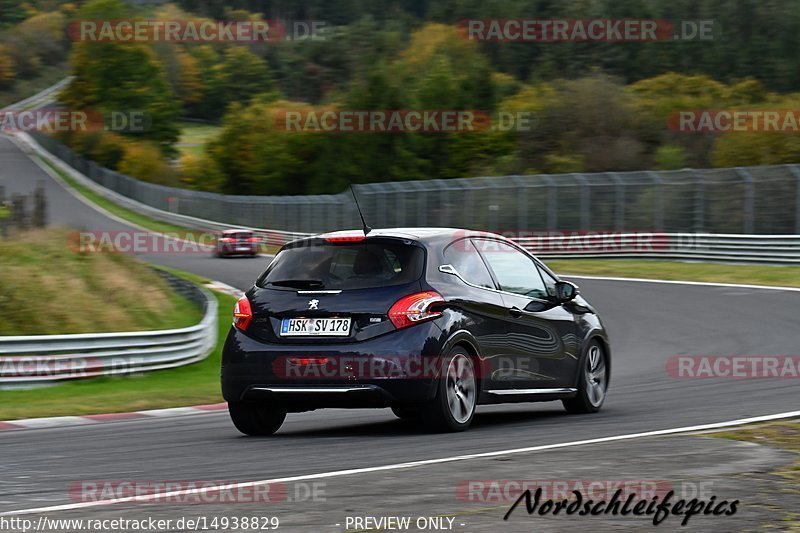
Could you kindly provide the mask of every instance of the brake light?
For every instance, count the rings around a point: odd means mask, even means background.
[[[348,243],[361,242],[365,240],[366,236],[362,233],[337,233],[325,237],[325,241],[331,243]]]
[[[252,237],[246,240],[251,243],[258,243],[260,242],[260,238],[256,237]]]
[[[324,357],[289,357],[288,360],[290,364],[298,366],[320,366],[328,364],[330,358]]]
[[[227,237],[225,237],[220,239],[220,241],[224,243],[228,243],[235,242],[235,239]]]
[[[438,303],[445,302],[444,298],[439,294],[433,291],[427,291],[410,295],[402,298],[393,305],[389,311],[389,318],[397,329],[401,329],[423,321],[443,316],[441,312],[431,312],[429,309],[433,304]]]
[[[233,314],[233,326],[242,331],[246,331],[252,319],[252,312],[249,300],[246,296],[242,296],[236,303]]]

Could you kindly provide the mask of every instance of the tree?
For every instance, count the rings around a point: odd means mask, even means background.
[[[164,157],[158,146],[153,143],[145,141],[134,143],[128,143],[125,148],[125,153],[118,165],[119,172],[139,179],[144,181],[166,185],[176,185],[176,174]]]
[[[221,114],[227,106],[233,103],[247,104],[256,94],[273,92],[274,86],[266,62],[251,52],[248,48],[241,46],[232,46],[225,49],[221,62],[212,67],[210,79],[209,97],[213,107]]]
[[[238,194],[302,194],[306,192],[306,185],[318,153],[318,143],[322,141],[321,135],[317,133],[283,131],[273,119],[286,109],[310,111],[310,106],[284,101],[270,103],[258,100],[244,108],[235,103],[224,118],[222,134],[208,145],[207,151],[225,173],[223,189],[225,193]]]
[[[7,46],[0,45],[0,87],[9,87],[13,84],[15,75],[13,58],[10,53]]]
[[[27,13],[22,4],[17,0],[0,0],[0,28],[7,26],[12,26],[22,21],[27,17]]]
[[[143,132],[131,131],[127,135],[153,140],[168,154],[180,134],[174,120],[180,112],[180,105],[167,82],[162,68],[153,50],[145,43],[132,41],[128,42],[111,41],[107,42],[87,42],[76,43],[70,58],[74,79],[61,95],[62,101],[73,109],[89,110],[107,116],[114,112],[120,113],[142,112],[146,118],[148,126]],[[92,18],[110,18],[124,16],[125,7],[115,0],[96,0],[87,4],[82,11],[82,16]]]

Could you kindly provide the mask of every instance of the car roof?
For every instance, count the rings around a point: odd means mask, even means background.
[[[374,229],[369,232],[367,238],[385,237],[416,240],[426,242],[452,241],[460,238],[481,236],[499,238],[505,240],[502,236],[488,232],[455,228],[431,227],[406,227],[404,228],[388,228]],[[299,241],[310,239],[354,236],[363,235],[363,230],[347,230],[325,233],[300,239]]]

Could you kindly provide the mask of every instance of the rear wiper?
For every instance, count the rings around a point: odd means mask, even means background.
[[[267,283],[270,285],[287,287],[298,288],[316,288],[320,289],[325,287],[325,285],[322,281],[318,280],[308,279],[289,279],[287,280],[271,281]]]

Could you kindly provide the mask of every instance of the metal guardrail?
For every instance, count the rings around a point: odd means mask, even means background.
[[[202,306],[204,313],[202,321],[194,326],[178,329],[135,332],[76,334],[62,335],[10,336],[0,337],[0,389],[27,388],[66,380],[138,373],[182,366],[202,360],[213,350],[217,343],[218,303],[212,294],[186,281],[158,271],[176,291]]]
[[[630,232],[566,230],[549,232],[499,231],[541,258],[627,258],[711,261],[774,264],[800,264],[800,234],[782,235],[734,234],[691,232]],[[35,139],[20,134],[17,139],[24,143],[24,148],[41,156],[59,167],[81,183],[102,195],[132,210],[175,225],[199,230],[240,228],[254,231],[267,244],[280,246],[290,241],[313,233],[280,230],[230,224],[157,209],[124,196],[100,185],[40,146]],[[355,220],[334,229],[361,227]],[[410,224],[417,227],[423,224]]]
[[[606,258],[661,259],[772,264],[800,264],[800,235],[769,235],[673,233],[558,232],[540,234],[514,238],[519,244],[539,257],[555,259],[578,258]]]
[[[670,232],[784,234],[800,234],[800,165],[774,165],[757,167],[539,175],[527,175],[404,181],[355,185],[366,219],[376,227],[431,226],[482,229],[492,231],[544,229],[629,232],[643,230]],[[44,148],[96,183],[127,198],[159,210],[192,217],[208,218],[228,225],[283,229],[288,231],[317,233],[343,227],[357,227],[359,219],[349,192],[331,195],[279,196],[236,196],[170,187],[146,182],[97,166],[51,138],[41,134],[33,135]]]
[[[72,76],[68,76],[55,84],[28,98],[0,109],[0,113],[12,111],[22,111],[48,103],[54,100],[56,95],[68,85],[73,78]]]

